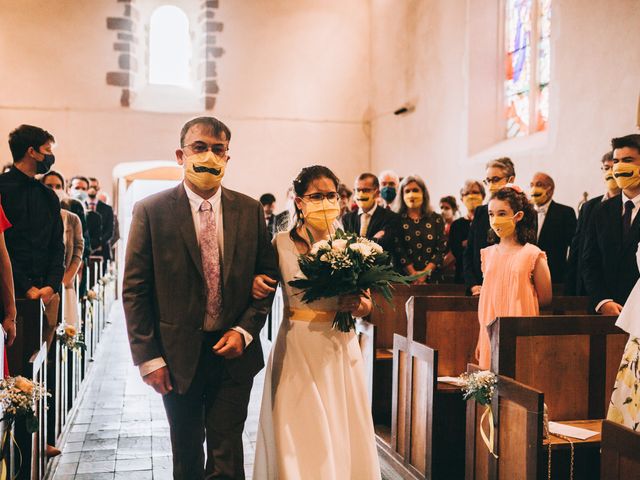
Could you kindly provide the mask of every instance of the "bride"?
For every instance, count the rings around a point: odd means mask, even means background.
[[[638,280],[625,303],[616,323],[618,327],[629,333],[629,339],[626,345],[616,379],[608,412],[606,419],[622,424],[635,431],[640,431],[640,280]],[[640,247],[637,254],[637,261],[640,269]]]
[[[365,316],[371,311],[371,299],[355,295],[302,303],[300,291],[288,286],[289,281],[302,276],[297,260],[299,255],[308,253],[312,243],[329,237],[340,211],[337,190],[339,182],[331,170],[322,166],[312,166],[303,169],[294,181],[296,221],[292,231],[278,233],[273,241],[278,257],[285,306],[283,319],[268,362],[257,439],[253,479],[355,479],[364,480],[381,478],[368,396],[363,362],[355,332],[343,333],[331,327],[336,311],[349,311],[355,316]],[[254,296],[262,296],[273,290],[264,282],[276,283],[267,277],[258,277],[254,283]]]

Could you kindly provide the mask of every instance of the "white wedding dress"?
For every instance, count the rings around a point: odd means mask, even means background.
[[[253,477],[257,480],[344,480],[355,479],[359,480],[380,479],[380,470],[367,391],[363,358],[354,332],[345,333],[332,329],[332,322],[336,304],[332,299],[303,304],[299,291],[287,285],[290,280],[303,277],[297,263],[298,251],[287,231],[277,234],[274,243],[278,254],[285,308],[285,314],[268,361],[257,438]]]

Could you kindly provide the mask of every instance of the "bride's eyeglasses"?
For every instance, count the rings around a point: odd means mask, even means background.
[[[323,199],[325,199],[331,203],[337,202],[339,198],[339,194],[336,192],[329,192],[325,193],[317,192],[316,193],[308,194],[303,195],[303,198],[307,199],[312,203],[317,204],[322,203]]]

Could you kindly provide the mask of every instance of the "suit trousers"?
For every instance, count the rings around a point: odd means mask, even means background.
[[[253,380],[238,382],[229,375],[225,365],[226,360],[212,352],[212,347],[222,336],[223,332],[206,333],[195,376],[187,392],[179,395],[173,391],[164,396],[163,400],[169,423],[173,458],[174,480],[228,479],[245,479],[242,437]],[[206,465],[203,445],[206,440]]]

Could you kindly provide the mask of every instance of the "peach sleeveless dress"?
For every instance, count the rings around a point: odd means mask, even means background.
[[[526,245],[503,248],[498,244],[485,248],[481,250],[481,263],[484,279],[481,290],[479,302],[478,316],[480,327],[478,343],[480,368],[491,369],[491,346],[486,326],[499,316],[534,316],[539,314],[539,307],[537,295],[533,282],[532,274],[537,261],[547,261],[546,254],[535,245],[527,243]]]

